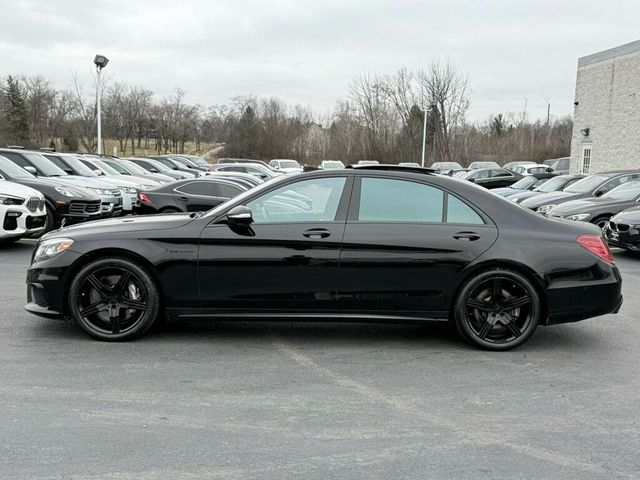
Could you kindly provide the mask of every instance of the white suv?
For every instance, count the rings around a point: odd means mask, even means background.
[[[4,180],[0,180],[0,241],[12,241],[17,240],[27,235],[36,234],[43,231],[46,223],[46,213],[44,196],[38,191],[28,187]]]

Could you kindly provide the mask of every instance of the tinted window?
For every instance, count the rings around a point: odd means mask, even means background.
[[[218,192],[218,196],[226,198],[232,198],[238,195],[243,191],[240,187],[233,185],[219,183],[217,184]]]
[[[192,182],[180,186],[176,188],[176,191],[192,195],[213,196],[213,183],[209,182]]]
[[[53,163],[59,168],[65,171],[70,174],[74,174],[71,168],[67,165],[66,165],[62,159],[56,156],[52,155],[45,155],[45,157]]]
[[[443,204],[444,192],[438,188],[414,182],[394,179],[362,178],[359,213],[358,217],[359,221],[403,222],[443,222]]]
[[[263,195],[245,204],[252,210],[254,223],[295,222],[330,222],[334,221],[346,179],[342,177],[335,178],[311,179],[284,186]]]
[[[513,175],[512,174],[505,170],[492,170],[492,177],[510,177]]]
[[[448,194],[447,223],[476,224],[484,224],[484,222],[480,216],[469,206],[458,198]]]

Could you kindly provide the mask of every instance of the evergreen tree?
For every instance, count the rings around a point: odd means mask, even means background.
[[[5,93],[5,111],[7,126],[7,134],[9,142],[21,145],[25,145],[29,143],[29,127],[28,118],[25,100],[18,81],[11,76],[7,77],[7,85]]]

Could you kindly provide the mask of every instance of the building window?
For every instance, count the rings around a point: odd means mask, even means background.
[[[582,153],[581,169],[581,173],[586,175],[590,174],[591,160],[591,155],[592,149],[591,145],[583,146]]]

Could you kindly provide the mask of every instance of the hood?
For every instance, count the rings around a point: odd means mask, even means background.
[[[571,193],[561,191],[563,192],[556,192],[542,193],[524,201],[520,204],[529,208],[537,208],[544,205],[553,204],[557,204],[585,197],[591,195],[588,193]]]
[[[61,237],[77,238],[83,236],[97,236],[113,234],[121,235],[124,233],[141,232],[153,230],[176,228],[193,221],[192,214],[186,213],[178,213],[174,214],[154,215],[145,216],[112,218],[103,220],[97,220],[65,227],[52,232],[42,237],[42,239],[47,239]]]
[[[32,197],[36,197],[41,199],[45,197],[42,194],[42,193],[30,187],[7,181],[3,180],[0,180],[0,195],[9,195],[18,197],[28,199]]]
[[[509,187],[506,187],[502,188],[490,189],[491,192],[499,195],[504,197],[509,196],[520,193],[526,191],[526,190],[510,188]]]
[[[159,183],[150,179],[141,177],[126,175],[117,175],[105,175],[104,179],[114,183],[120,187],[127,187],[139,189],[141,184],[144,188],[148,188],[159,185]]]
[[[77,186],[87,188],[107,189],[110,190],[116,188],[112,182],[107,181],[98,179],[94,177],[87,177],[71,175],[66,176],[54,177],[53,178],[66,185]]]
[[[41,192],[46,196],[59,197],[63,195],[56,191],[56,187],[63,187],[67,190],[75,194],[75,199],[92,200],[100,200],[100,197],[85,188],[78,186],[74,186],[64,182],[59,181],[57,177],[36,177],[32,178],[20,177],[12,180],[16,183],[30,187]]]
[[[640,207],[634,207],[622,211],[610,219],[617,223],[624,223],[632,225],[640,225]]]
[[[519,203],[529,198],[544,194],[541,192],[527,191],[523,191],[510,196],[509,195],[509,200],[513,201],[514,202]]]
[[[591,213],[595,215],[605,212],[608,213],[619,211],[627,207],[633,206],[636,203],[632,200],[616,200],[601,198],[585,198],[587,199],[582,199],[565,202],[559,205],[552,210],[552,214],[563,216],[584,213]]]

